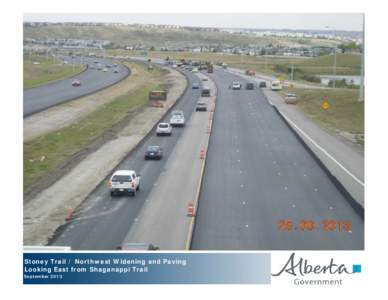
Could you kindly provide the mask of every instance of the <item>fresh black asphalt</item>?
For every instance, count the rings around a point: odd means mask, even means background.
[[[214,121],[196,219],[191,249],[196,250],[360,250],[364,248],[364,221],[354,210],[317,162],[297,138],[266,99],[260,90],[230,90],[228,87],[233,80],[239,80],[245,86],[246,80],[219,69],[212,77],[218,86],[218,95]],[[350,233],[345,230],[323,231],[323,224],[326,220],[351,222]],[[299,226],[301,222],[305,224],[315,224],[315,229],[302,231]],[[292,222],[291,231],[278,229],[279,222],[288,224]]]

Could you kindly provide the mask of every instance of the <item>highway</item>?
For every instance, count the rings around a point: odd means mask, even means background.
[[[193,250],[364,250],[364,221],[353,209],[328,176],[268,102],[260,90],[232,90],[228,88],[232,80],[239,80],[244,85],[247,80],[223,70],[218,70],[211,76],[218,86],[218,96],[212,131],[191,247]],[[336,229],[325,231],[322,224],[326,219],[338,222],[351,222],[350,231]],[[307,226],[304,231],[299,227],[301,223]]]
[[[210,140],[191,244],[191,250],[360,250],[364,248],[364,221],[354,210],[318,163],[265,98],[261,90],[230,90],[229,86],[233,80],[239,80],[244,85],[247,80],[223,70],[218,70],[212,74],[207,74],[216,82],[218,90],[217,103]],[[134,169],[142,176],[141,190],[134,198],[126,196],[111,198],[107,184],[108,177],[94,190],[74,213],[74,219],[57,230],[49,245],[70,246],[74,250],[115,250],[128,236],[140,240],[134,229],[139,228],[139,216],[147,215],[147,220],[141,220],[141,224],[153,224],[153,228],[164,223],[186,226],[173,217],[176,207],[169,207],[173,201],[160,201],[155,195],[157,184],[174,185],[174,176],[167,177],[168,169],[175,164],[166,164],[169,158],[177,160],[177,164],[183,164],[182,157],[170,157],[186,128],[175,128],[171,137],[158,137],[152,134],[121,162],[117,169]],[[191,84],[200,80],[190,72],[184,71],[188,78],[188,89],[176,105],[176,109],[183,110],[188,122],[200,95],[200,90],[191,90]],[[144,161],[143,156],[147,145],[160,145],[165,152],[162,161]],[[182,241],[168,233],[156,236],[163,249],[172,249]],[[155,217],[151,214],[141,213],[146,203],[154,198],[159,202],[161,216]],[[323,222],[327,221],[347,223],[351,222],[350,230],[323,230]],[[151,218],[164,218],[169,221],[159,223]],[[148,235],[152,235],[152,228],[147,228]],[[299,224],[305,224],[304,230],[300,229]],[[179,230],[181,237],[185,231]],[[168,122],[169,115],[163,119]]]
[[[137,220],[138,215],[159,177],[163,175],[166,170],[166,163],[178,141],[182,133],[187,128],[174,128],[172,137],[160,137],[156,136],[154,131],[133,151],[124,159],[116,169],[134,169],[137,173],[141,175],[141,185],[140,190],[135,197],[122,196],[111,198],[107,184],[108,177],[92,192],[78,209],[74,213],[74,219],[70,222],[58,229],[55,235],[49,244],[52,245],[63,245],[70,246],[74,250],[113,250],[120,246],[125,238],[131,227]],[[184,71],[188,79],[188,88],[176,105],[174,109],[179,109],[184,111],[187,123],[194,111],[197,100],[200,95],[200,90],[190,88],[193,82],[201,83],[198,77],[189,72]],[[144,161],[144,154],[145,150],[148,145],[158,145],[162,147],[164,155],[162,160],[158,161]],[[169,114],[163,119],[168,122]]]
[[[82,63],[86,63],[89,65],[94,65],[94,69],[88,68],[83,72],[73,77],[57,81],[40,86],[24,90],[23,103],[23,117],[39,112],[53,106],[69,101],[94,92],[109,86],[127,77],[130,71],[126,66],[119,64],[118,67],[113,67],[114,64],[111,60],[98,58],[84,58]],[[106,73],[101,70],[97,70],[97,64],[93,61],[99,61],[103,67],[108,63],[112,66]],[[64,59],[71,63],[76,64],[80,62],[80,58],[65,57]],[[82,85],[78,87],[73,87],[72,82],[75,78],[81,81]],[[114,68],[118,70],[118,73],[113,73]]]

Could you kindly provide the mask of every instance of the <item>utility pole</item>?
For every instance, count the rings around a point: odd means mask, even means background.
[[[291,81],[295,80],[294,79],[294,63],[292,63],[291,68]]]
[[[334,49],[334,58],[333,73],[333,88],[335,88],[336,76],[335,78],[336,74],[336,47],[332,48]]]
[[[360,86],[359,90],[360,90],[359,98],[359,102],[365,101],[364,100],[364,67],[365,49],[365,14],[363,14],[363,24],[362,43],[362,50],[361,67],[360,82]]]

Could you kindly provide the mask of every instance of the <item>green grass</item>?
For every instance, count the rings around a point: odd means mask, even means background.
[[[90,144],[117,123],[128,115],[128,113],[148,103],[148,94],[150,90],[158,89],[161,77],[167,72],[158,68],[154,68],[149,77],[149,81],[145,84],[132,91],[122,95],[116,98],[111,102],[98,109],[76,123],[63,129],[46,134],[30,141],[24,143],[24,190],[29,188],[46,174],[68,160],[75,154]],[[144,65],[136,64],[136,68],[140,71],[147,72]],[[41,161],[42,156],[46,157]]]
[[[75,65],[74,68],[70,65],[66,65],[62,64],[62,60],[56,59],[55,64],[53,58],[48,58],[48,59],[44,56],[32,56],[24,55],[23,76],[23,88],[30,88],[49,83],[50,82],[70,77],[80,72],[85,69],[86,65]],[[40,64],[36,65],[32,62],[39,62]]]
[[[316,75],[333,74],[334,55],[329,55],[311,58],[289,57],[255,57],[243,55],[238,55],[214,53],[171,52],[152,51],[148,51],[149,57],[165,59],[168,56],[173,59],[188,59],[210,61],[217,63],[225,62],[231,67],[242,69],[244,70],[251,69],[264,74],[275,76],[282,76],[287,80],[291,79],[291,66],[294,65],[294,80],[306,82],[305,75]],[[361,66],[361,56],[353,54],[337,54],[336,75],[359,75]],[[125,55],[142,56],[141,51],[112,50],[108,53],[115,55]]]
[[[364,102],[358,102],[359,92],[360,91],[348,89],[328,89],[323,92],[320,90],[296,89],[292,91],[297,94],[298,100],[297,106],[301,108],[307,116],[314,120],[321,126],[333,132],[344,132],[356,135],[355,139],[359,139],[358,143],[363,144],[364,126]],[[324,96],[326,96],[331,107],[327,110],[324,110],[321,106],[324,100]]]

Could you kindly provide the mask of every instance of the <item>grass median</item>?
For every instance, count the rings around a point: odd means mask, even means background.
[[[303,110],[306,115],[315,121],[324,128],[330,131],[341,135],[355,143],[362,145],[364,144],[364,102],[359,102],[359,91],[350,89],[329,89],[322,91],[323,90],[303,89],[296,89],[292,91],[295,92],[298,98],[298,102],[297,106]],[[322,103],[327,99],[330,107],[326,110],[322,108]]]
[[[263,56],[259,56],[239,55],[223,53],[199,52],[181,52],[159,51],[147,51],[148,57],[164,59],[168,57],[175,60],[186,59],[210,61],[217,64],[222,62],[226,63],[231,67],[239,68],[245,70],[250,69],[262,73],[270,75],[283,75],[285,78],[290,79],[292,65],[294,65],[294,79],[302,79],[303,75],[333,74],[334,55],[327,55],[315,57]],[[361,66],[361,55],[351,54],[336,54],[336,75],[359,75]],[[111,50],[109,54],[116,55],[123,55],[144,56],[141,51],[134,51],[130,52],[121,50]]]
[[[86,65],[69,65],[63,64],[63,61],[58,58],[49,58],[41,56],[32,56],[24,55],[23,72],[23,85],[24,89],[38,86],[52,82],[58,80],[64,79],[70,77],[79,73],[86,69]]]
[[[159,89],[166,71],[156,68],[151,72],[149,72],[149,80],[133,90],[121,95],[85,117],[79,121],[63,129],[49,133],[24,143],[24,190],[26,191],[41,179],[67,161],[71,160],[74,155],[91,144],[98,138],[108,131],[116,124],[123,120],[132,112],[148,103],[148,94],[150,90]],[[146,67],[141,64],[136,64],[138,72],[147,72]]]

